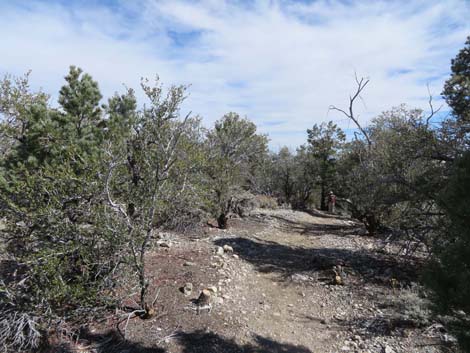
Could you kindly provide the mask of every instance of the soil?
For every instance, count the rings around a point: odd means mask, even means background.
[[[453,340],[442,325],[430,319],[425,294],[416,281],[421,261],[415,258],[393,255],[394,249],[384,245],[382,240],[365,236],[363,227],[350,219],[317,211],[309,213],[289,210],[271,210],[259,209],[242,219],[230,219],[230,230],[207,228],[200,237],[189,237],[182,234],[168,234],[158,241],[148,254],[151,294],[156,297],[156,312],[153,318],[146,320],[123,313],[117,313],[101,324],[94,323],[84,330],[76,344],[63,346],[60,351],[105,352],[187,353],[246,352],[250,353],[273,352],[292,353],[329,352],[387,352],[427,353],[452,351]],[[211,310],[198,310],[194,302],[204,288],[212,288]],[[193,287],[191,296],[185,296],[181,288],[190,282]],[[124,305],[132,307],[138,294],[130,295]],[[224,245],[230,246],[233,250],[221,251]],[[341,280],[342,285],[337,284],[337,274]]]

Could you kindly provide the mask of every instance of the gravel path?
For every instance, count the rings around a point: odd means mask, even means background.
[[[421,353],[452,352],[452,339],[441,324],[431,321],[422,290],[416,282],[420,261],[402,258],[391,254],[393,249],[384,248],[381,240],[364,236],[362,226],[348,219],[316,211],[309,213],[287,210],[255,210],[247,218],[231,220],[232,228],[224,231],[213,228],[205,229],[205,236],[191,238],[186,234],[169,234],[149,252],[150,291],[159,292],[157,316],[150,320],[132,319],[128,324],[125,341],[119,338],[113,325],[93,328],[83,340],[86,346],[100,347],[87,351],[95,353],[310,353],[360,352],[365,353]],[[212,311],[198,314],[196,310],[188,310],[204,288],[211,288]],[[182,286],[187,287],[189,281],[192,289],[190,295],[183,294]],[[124,294],[131,290],[123,289]]]
[[[442,335],[432,330],[441,326],[429,321],[425,302],[420,296],[420,289],[415,283],[415,267],[392,255],[377,252],[379,245],[375,239],[357,235],[361,226],[345,218],[338,218],[322,213],[311,214],[286,210],[257,210],[249,217],[250,228],[238,227],[224,235],[216,237],[214,243],[220,246],[229,245],[234,248],[235,258],[225,255],[220,259],[230,265],[220,270],[224,313],[225,320],[240,327],[234,338],[244,344],[256,344],[257,337],[268,337],[274,342],[289,345],[288,351],[273,346],[272,351],[287,352],[437,352]],[[341,266],[343,285],[334,285],[334,266]]]

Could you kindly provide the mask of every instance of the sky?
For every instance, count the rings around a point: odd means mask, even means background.
[[[451,60],[463,46],[470,31],[470,0],[373,1],[297,0],[69,0],[0,0],[0,24],[2,31],[0,38],[0,77],[6,74],[21,75],[31,69],[31,87],[48,92],[54,101],[70,65],[79,66],[97,80],[103,95],[107,97],[128,87],[138,89],[142,76],[152,79],[158,74],[163,85],[182,84],[191,86],[182,113],[191,112],[202,117],[204,125],[209,127],[226,113],[233,111],[254,121],[260,132],[269,135],[271,149],[276,150],[285,145],[293,149],[306,142],[306,130],[316,123],[332,120],[351,134],[354,125],[338,112],[328,110],[330,105],[347,108],[349,94],[355,91],[355,74],[371,80],[354,109],[362,125],[381,112],[403,103],[428,110],[429,88],[436,107],[443,104],[440,94],[444,82],[449,76]],[[140,103],[144,102],[143,94],[139,94]]]

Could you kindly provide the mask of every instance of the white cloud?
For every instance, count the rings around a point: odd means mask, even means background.
[[[254,120],[263,132],[270,133],[273,148],[284,144],[294,147],[305,141],[305,130],[314,124],[328,119],[343,120],[342,116],[328,110],[328,106],[346,104],[348,95],[354,88],[354,70],[372,80],[364,96],[364,103],[356,107],[364,120],[402,102],[426,109],[428,82],[433,93],[438,96],[449,70],[450,60],[462,46],[470,30],[466,14],[470,13],[470,4],[463,0],[440,1],[358,2],[351,5],[338,1],[295,2],[286,0],[245,2],[223,1],[144,0],[138,3],[123,2],[112,7],[52,4],[48,2],[37,2],[25,7],[13,3],[0,5],[0,24],[2,28],[0,73],[20,74],[32,68],[32,84],[43,87],[47,92],[56,93],[70,64],[78,65],[94,76],[106,97],[121,88],[122,83],[137,88],[141,76],[152,77],[157,72],[165,83],[192,83],[191,94],[185,108],[201,115],[208,126],[226,112],[235,110]],[[348,122],[340,122],[345,128]]]

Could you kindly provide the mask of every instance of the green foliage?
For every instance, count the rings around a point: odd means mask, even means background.
[[[444,87],[443,95],[452,110],[452,117],[443,123],[440,138],[440,155],[445,162],[448,177],[446,185],[439,194],[439,205],[445,214],[440,228],[439,235],[433,245],[433,259],[426,276],[426,282],[433,291],[433,298],[437,312],[452,316],[449,326],[457,336],[464,351],[470,351],[470,320],[468,316],[470,310],[470,165],[469,139],[468,138],[470,118],[470,37],[464,47],[452,61],[451,74]]]
[[[205,155],[203,147],[203,133],[199,119],[188,116],[180,118],[180,107],[185,98],[186,86],[172,86],[165,94],[158,80],[153,87],[143,80],[142,88],[150,103],[139,111],[133,89],[112,97],[100,108],[101,95],[96,82],[77,68],[71,67],[59,95],[60,109],[50,108],[46,94],[30,92],[27,77],[20,79],[5,78],[0,85],[0,113],[4,119],[0,129],[4,156],[0,163],[0,189],[1,215],[5,223],[2,235],[10,250],[12,260],[22,267],[22,275],[5,287],[10,295],[0,301],[0,309],[5,315],[13,310],[20,315],[38,315],[42,324],[66,314],[69,318],[79,311],[83,314],[74,318],[80,322],[85,309],[110,304],[112,299],[103,295],[103,289],[113,284],[113,275],[118,266],[124,263],[131,264],[138,274],[142,308],[147,309],[147,292],[146,253],[152,234],[160,228],[183,228],[202,220],[208,201],[202,195],[207,192],[204,179]],[[36,331],[31,330],[37,343]],[[238,161],[244,157],[237,154]]]
[[[105,226],[109,219],[102,196],[104,187],[103,170],[103,146],[105,142],[104,116],[98,105],[101,97],[96,83],[87,75],[81,76],[81,71],[72,67],[65,86],[61,90],[59,101],[61,106],[58,110],[48,106],[48,97],[41,93],[30,92],[26,78],[13,80],[7,77],[2,83],[0,92],[2,121],[1,129],[2,143],[8,144],[0,164],[0,191],[1,213],[6,225],[2,237],[7,244],[10,258],[21,268],[17,280],[5,284],[10,296],[1,298],[0,307],[3,316],[36,318],[31,323],[38,323],[37,329],[44,330],[59,317],[66,315],[80,321],[88,311],[107,304],[112,300],[102,294],[102,290],[110,285],[112,272],[120,261],[121,240]],[[26,341],[33,349],[38,343],[39,331],[30,328]]]
[[[78,308],[93,307],[106,299],[98,294],[118,260],[117,252],[120,242],[104,225],[104,207],[102,198],[103,180],[102,152],[103,130],[98,126],[102,118],[98,106],[100,95],[97,86],[88,75],[80,78],[81,71],[72,67],[65,86],[61,89],[60,102],[65,112],[48,107],[47,97],[40,93],[29,93],[27,80],[16,80],[16,84],[7,78],[3,83],[1,97],[11,97],[2,101],[2,113],[5,118],[1,128],[2,136],[12,143],[0,166],[0,189],[1,211],[5,221],[4,235],[7,239],[10,253],[14,260],[27,267],[21,286],[13,288],[16,295],[8,304],[33,313],[55,315]],[[20,108],[19,103],[26,104]]]
[[[451,70],[452,71],[451,76],[446,82],[444,86],[443,95],[447,103],[451,107],[454,116],[460,124],[465,124],[465,128],[464,132],[470,132],[470,111],[469,107],[470,101],[470,37],[468,37],[464,47],[452,61]]]
[[[307,130],[308,136],[308,143],[309,151],[312,155],[318,171],[318,185],[321,191],[320,200],[321,210],[327,210],[326,200],[328,190],[333,189],[336,183],[336,157],[343,145],[346,137],[342,130],[331,121],[319,125],[315,124],[312,128]]]
[[[434,259],[427,273],[427,284],[433,289],[436,308],[438,312],[452,315],[462,309],[466,314],[470,313],[470,187],[470,152],[467,152],[453,164],[452,175],[446,188],[442,191],[440,203],[448,216],[443,225],[439,240],[434,247]],[[470,320],[460,315],[454,315],[457,319],[452,325],[457,334],[464,349],[470,350]]]
[[[229,213],[235,205],[233,205],[233,196],[243,188],[249,181],[253,171],[252,166],[256,164],[267,152],[267,140],[266,136],[256,134],[256,125],[250,121],[242,118],[237,113],[228,113],[220,120],[215,123],[214,129],[208,132],[205,146],[207,155],[207,161],[206,172],[208,177],[207,184],[207,188],[211,190],[211,202],[213,214],[217,216],[219,225],[222,229],[226,227]]]
[[[274,157],[273,163],[275,167],[272,172],[275,176],[276,189],[279,191],[281,202],[289,204],[291,203],[294,195],[295,189],[295,178],[294,176],[296,164],[295,166],[294,156],[287,147],[283,147]]]
[[[107,226],[126,243],[130,261],[137,272],[141,291],[140,302],[142,309],[147,308],[147,291],[148,285],[145,254],[154,231],[163,228],[177,228],[184,229],[187,225],[199,222],[203,216],[201,209],[201,177],[203,156],[202,149],[202,132],[199,119],[190,117],[180,118],[180,107],[185,98],[186,86],[172,86],[165,95],[157,77],[155,85],[150,86],[147,81],[142,82],[142,88],[150,103],[137,112],[133,92],[129,91],[126,96],[116,96],[111,99],[107,108],[110,115],[109,127],[111,131],[123,131],[121,140],[105,146],[106,186],[107,207],[114,216],[114,222]]]
[[[327,123],[323,123],[319,125],[315,124],[312,128],[307,130],[308,136],[307,140],[311,149],[313,156],[318,159],[323,161],[327,161],[334,157],[341,148],[344,142],[346,137],[343,131],[335,124],[331,120]]]
[[[371,143],[370,148],[360,141],[350,143],[341,158],[343,174],[343,184],[352,203],[355,217],[362,219],[368,228],[370,233],[375,233],[381,224],[405,232],[413,232],[413,236],[423,240],[430,230],[429,225],[431,219],[427,216],[436,211],[436,188],[441,187],[444,170],[442,165],[433,159],[437,139],[436,132],[430,129],[425,118],[420,110],[410,109],[403,105],[386,112],[371,121],[368,132]]]
[[[338,181],[337,164],[336,159],[344,143],[345,136],[341,129],[331,122],[313,126],[308,132],[308,145],[302,145],[293,153],[286,147],[281,148],[279,152],[266,156],[256,163],[255,172],[262,174],[262,182],[257,182],[265,186],[257,188],[268,194],[276,196],[279,202],[298,209],[304,209],[310,207],[314,204],[320,204],[324,209],[327,190],[339,188]]]
[[[81,133],[81,128],[88,128],[91,122],[101,119],[101,111],[98,106],[102,97],[98,87],[97,81],[93,81],[91,76],[87,74],[82,74],[82,70],[71,65],[69,73],[65,78],[67,84],[60,89],[58,101],[70,120],[66,123],[71,123],[75,126],[77,133]]]
[[[318,182],[318,175],[317,171],[318,166],[312,154],[306,146],[302,146],[297,149],[295,154],[291,153],[287,147],[283,147],[278,153],[273,156],[272,163],[272,174],[275,193],[281,203],[288,205],[294,208],[303,209],[309,206],[312,201],[313,192]]]

